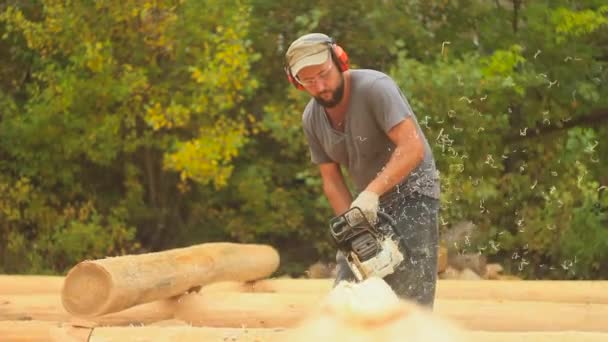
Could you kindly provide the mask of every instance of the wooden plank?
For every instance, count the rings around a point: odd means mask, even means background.
[[[138,255],[129,255],[81,262],[71,269],[65,279],[64,286],[61,292],[63,304],[67,311],[77,316],[92,317],[123,310],[136,305],[183,294],[191,288],[222,280],[250,281],[269,277],[279,266],[279,254],[275,249],[266,245],[226,243],[207,243],[194,246]]]

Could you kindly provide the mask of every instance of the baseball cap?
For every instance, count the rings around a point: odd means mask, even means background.
[[[287,66],[289,67],[292,75],[296,76],[300,70],[308,66],[324,64],[330,57],[330,50],[328,44],[332,42],[332,39],[327,35],[320,33],[310,33],[300,37],[291,43],[286,53]]]

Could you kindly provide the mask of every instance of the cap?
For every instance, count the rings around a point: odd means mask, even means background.
[[[293,42],[289,47],[286,53],[287,64],[293,76],[297,75],[300,70],[308,66],[324,64],[330,57],[330,51],[329,44],[333,41],[330,37],[321,33],[311,33],[300,37]]]

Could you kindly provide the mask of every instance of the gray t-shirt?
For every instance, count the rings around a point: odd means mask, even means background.
[[[383,168],[389,160],[396,147],[387,134],[394,126],[409,116],[413,119],[419,136],[424,142],[424,159],[409,175],[405,181],[401,181],[397,191],[407,193],[416,192],[439,199],[439,179],[431,149],[417,122],[415,115],[406,98],[391,78],[386,74],[372,70],[358,69],[351,71],[351,92],[344,124],[344,133],[333,129],[323,107],[313,99],[308,103],[304,111],[302,120],[305,134],[309,144],[312,162],[316,164],[335,162],[345,166],[358,191],[364,190]],[[406,149],[397,153],[407,153]]]

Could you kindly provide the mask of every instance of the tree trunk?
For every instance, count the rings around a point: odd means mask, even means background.
[[[93,317],[123,310],[136,305],[182,294],[193,288],[214,282],[227,280],[250,281],[269,277],[279,266],[279,255],[274,248],[264,245],[225,243],[207,243],[194,246],[147,254],[123,256],[82,262],[71,269],[65,279],[65,283],[61,292],[63,304],[66,310],[74,315],[84,317]]]

